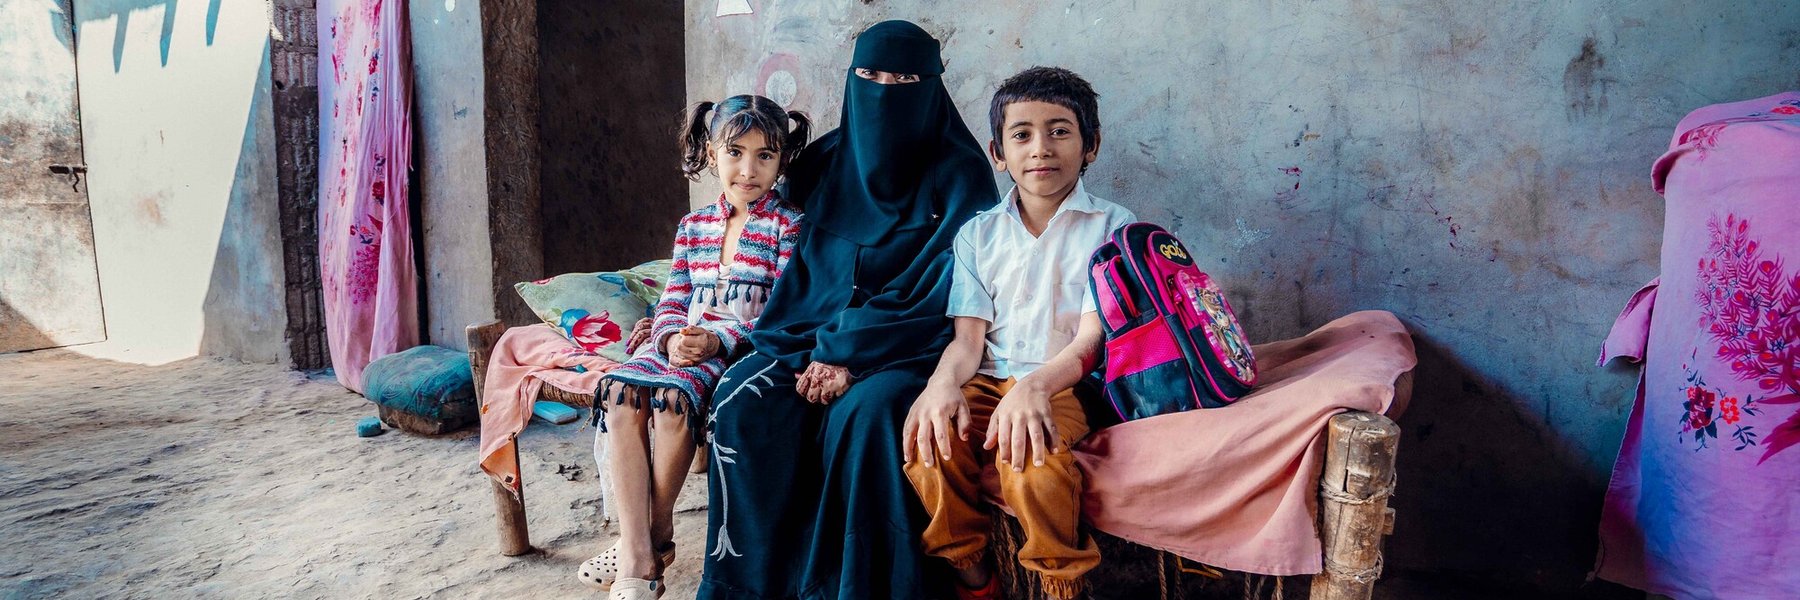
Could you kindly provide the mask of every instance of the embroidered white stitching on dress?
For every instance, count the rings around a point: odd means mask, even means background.
[[[736,450],[718,443],[714,431],[719,411],[741,392],[747,389],[761,398],[762,390],[754,385],[773,386],[774,380],[766,375],[779,363],[771,361],[769,365],[751,375],[742,386],[734,389],[732,393],[714,404],[712,412],[708,417],[708,444],[712,450],[716,470],[714,474],[719,480],[720,524],[717,535],[716,549],[708,556],[721,560],[727,556],[743,556],[732,547],[728,532],[729,507],[730,505],[726,465],[735,464]],[[719,387],[724,387],[731,380],[727,377],[721,379]]]

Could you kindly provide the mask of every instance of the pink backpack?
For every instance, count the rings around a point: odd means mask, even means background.
[[[1148,223],[1134,223],[1118,228],[1090,259],[1090,283],[1099,306],[1105,334],[1104,393],[1122,419],[1129,420],[1192,409],[1222,407],[1246,395],[1256,384],[1256,368],[1250,345],[1221,290],[1206,273],[1199,270],[1181,242],[1161,227]]]

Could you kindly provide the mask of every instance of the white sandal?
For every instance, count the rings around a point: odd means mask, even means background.
[[[584,584],[602,591],[611,591],[618,571],[618,554],[619,546],[616,542],[612,547],[600,554],[584,562],[578,572],[578,577]],[[657,554],[659,574],[674,562],[675,554],[675,546],[671,542],[666,548]]]
[[[612,588],[609,594],[609,600],[659,600],[666,590],[660,579],[648,580],[636,578],[619,578]]]

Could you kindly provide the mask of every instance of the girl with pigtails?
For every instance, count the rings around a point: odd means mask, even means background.
[[[674,558],[672,509],[700,441],[712,391],[731,357],[748,348],[748,340],[772,288],[799,240],[801,213],[777,194],[774,188],[791,159],[805,146],[811,122],[800,112],[785,111],[767,97],[738,94],[719,103],[701,102],[686,112],[681,133],[684,175],[697,181],[702,170],[714,173],[723,189],[718,198],[683,217],[677,227],[670,278],[655,309],[649,338],[629,361],[608,373],[597,392],[595,418],[603,423],[596,435],[609,435],[602,473],[610,467],[611,497],[621,531],[618,543],[581,566],[578,576],[584,583],[608,591],[613,599],[650,600],[663,595],[661,574]]]

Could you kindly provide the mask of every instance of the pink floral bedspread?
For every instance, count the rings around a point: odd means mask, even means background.
[[[1637,588],[1678,598],[1787,599],[1800,597],[1800,316],[1800,91],[1698,109],[1680,122],[1667,153],[1653,165],[1654,184],[1667,203],[1659,280],[1634,296],[1602,348],[1601,363],[1619,356],[1644,361],[1640,384],[1602,512],[1598,576]]]

